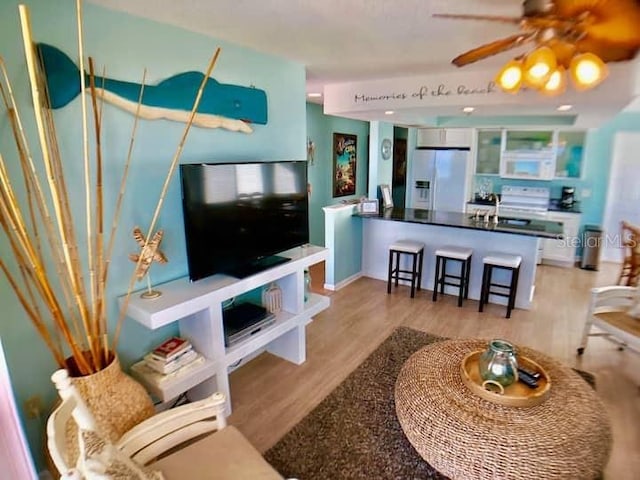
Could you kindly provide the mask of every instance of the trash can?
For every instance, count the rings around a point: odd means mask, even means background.
[[[584,269],[597,271],[599,268],[599,263],[600,249],[602,241],[602,233],[603,231],[601,227],[594,225],[586,225],[583,234],[583,249],[581,263],[581,268]]]

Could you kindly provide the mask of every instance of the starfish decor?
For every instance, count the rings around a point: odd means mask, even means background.
[[[147,243],[145,236],[137,225],[133,230],[133,237],[141,248],[141,253],[129,254],[129,259],[137,264],[135,274],[137,279],[140,280],[147,274],[150,267],[154,261],[161,264],[167,263],[168,260],[164,253],[160,250],[159,246],[163,236],[163,230],[159,230],[154,234],[152,239]],[[161,292],[151,289],[150,279],[147,275],[147,291],[140,296],[143,298],[155,298],[161,295]]]

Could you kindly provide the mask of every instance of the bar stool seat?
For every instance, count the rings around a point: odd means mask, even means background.
[[[518,282],[520,266],[522,261],[522,257],[518,255],[507,254],[500,252],[491,252],[483,257],[483,262],[484,266],[479,308],[479,312],[482,312],[484,304],[488,303],[489,295],[508,297],[506,318],[510,318],[512,309],[514,308]],[[509,285],[504,284],[492,283],[493,270],[496,268],[506,270],[511,272],[511,280]],[[492,290],[492,286],[498,288],[498,290]]]
[[[387,292],[391,294],[391,285],[393,279],[397,288],[399,280],[411,281],[411,298],[414,298],[416,289],[420,291],[421,285],[422,269],[425,243],[411,240],[397,240],[389,246],[389,256]],[[401,254],[411,255],[412,259],[412,270],[401,269]]]
[[[464,299],[468,298],[470,271],[471,261],[473,250],[469,248],[453,246],[443,246],[436,249],[435,253],[436,257],[436,266],[432,302],[437,300],[438,289],[440,289],[440,293],[444,294],[445,285],[453,286],[458,288],[458,306],[461,307]],[[447,274],[446,269],[447,260],[453,260],[461,262],[461,269],[459,275]],[[452,278],[455,281],[447,281]]]

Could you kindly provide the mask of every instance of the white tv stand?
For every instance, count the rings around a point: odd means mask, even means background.
[[[245,357],[262,349],[296,364],[302,364],[306,359],[305,327],[316,314],[330,306],[329,297],[313,294],[304,302],[304,269],[327,259],[328,249],[310,245],[293,249],[277,254],[292,259],[285,263],[260,272],[243,279],[238,279],[224,275],[216,275],[192,283],[185,277],[154,287],[162,292],[162,296],[152,299],[142,299],[138,293],[132,293],[128,306],[127,315],[150,329],[156,329],[178,321],[180,335],[190,340],[196,350],[205,357],[205,362],[188,369],[186,373],[167,380],[157,387],[136,376],[149,390],[163,401],[167,401],[188,390],[190,399],[195,400],[205,397],[216,391],[224,393],[227,400],[227,413],[231,413],[231,400],[228,377],[229,368]],[[276,315],[276,321],[248,338],[230,347],[225,347],[222,318],[222,304],[231,298],[265,285],[275,281],[282,290],[283,310]],[[120,305],[125,300],[121,296]]]

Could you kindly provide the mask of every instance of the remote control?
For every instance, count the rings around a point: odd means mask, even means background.
[[[518,376],[518,380],[523,383],[530,388],[534,389],[538,387],[538,385],[537,380],[528,374],[524,372],[519,369]]]
[[[541,375],[540,372],[538,372],[522,366],[519,366],[518,369],[519,372],[522,372],[537,380],[539,379]]]

